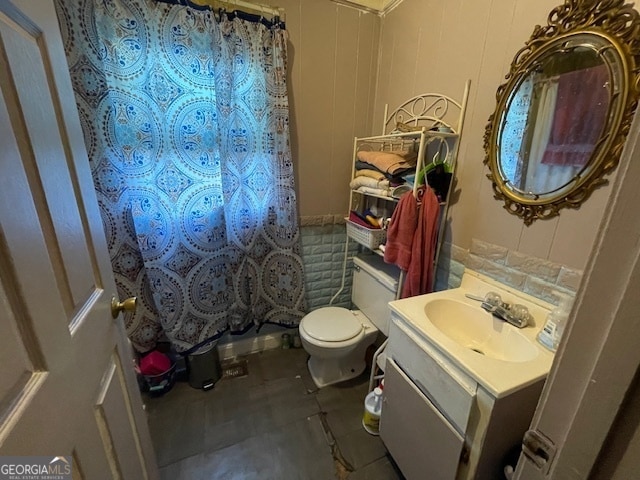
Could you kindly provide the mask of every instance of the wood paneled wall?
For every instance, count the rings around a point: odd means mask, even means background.
[[[527,228],[520,219],[504,211],[502,203],[494,199],[490,182],[486,177],[488,170],[484,165],[483,137],[488,118],[495,108],[495,95],[498,85],[503,82],[513,56],[530,36],[536,24],[544,24],[550,11],[563,1],[558,0],[405,0],[383,19],[381,28],[380,65],[373,118],[380,116],[385,103],[393,105],[416,94],[429,91],[443,92],[456,98],[461,98],[465,79],[473,80],[460,152],[457,175],[458,200],[450,208],[451,219],[446,240],[467,249],[474,238],[580,269],[584,268],[605,210],[610,191],[609,187],[600,188],[579,210],[565,210],[555,219],[536,222]]]
[[[472,79],[472,85],[457,171],[457,196],[450,210],[451,220],[447,228],[447,241],[468,249],[473,238],[580,269],[584,268],[609,198],[610,187],[601,188],[578,210],[564,210],[557,219],[537,222],[528,228],[516,217],[504,211],[501,203],[493,199],[491,187],[484,164],[483,135],[488,118],[495,106],[495,91],[508,71],[512,57],[530,36],[536,24],[545,23],[548,13],[562,0],[405,0],[382,18],[325,0],[267,0],[270,4],[284,7],[290,39],[289,48],[292,147],[298,177],[297,181],[300,216],[309,216],[346,213],[348,206],[348,186],[354,137],[379,133],[385,102],[393,107],[410,97],[424,92],[442,92],[461,99],[465,80]]]
[[[298,200],[300,216],[311,216],[327,214],[346,214],[348,209],[348,184],[351,172],[354,136],[366,136],[371,131],[381,17],[334,3],[329,0],[269,0],[269,4],[285,8],[289,43],[290,98],[292,150],[297,173]]]

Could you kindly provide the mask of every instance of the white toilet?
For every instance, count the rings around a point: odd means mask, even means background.
[[[388,337],[390,313],[387,303],[395,299],[399,272],[397,267],[384,263],[382,258],[374,254],[354,258],[354,267],[352,291],[352,302],[359,310],[354,311],[339,307],[325,307],[315,310],[303,317],[299,326],[300,337],[304,348],[309,354],[308,368],[315,383],[319,388],[351,379],[361,374],[366,367],[365,354],[368,347],[375,342],[379,330]]]

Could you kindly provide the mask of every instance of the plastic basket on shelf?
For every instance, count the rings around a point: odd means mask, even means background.
[[[371,229],[364,227],[345,219],[346,221],[346,231],[348,236],[360,244],[372,250],[376,249],[386,240],[386,231],[381,229]]]

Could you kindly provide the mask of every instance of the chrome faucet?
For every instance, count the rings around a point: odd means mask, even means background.
[[[518,328],[523,328],[527,326],[531,318],[531,315],[526,307],[521,305],[511,305],[504,303],[498,305],[493,305],[482,301],[481,307],[485,310],[493,314],[493,316],[505,321]],[[516,313],[513,310],[516,306],[523,311]]]
[[[526,306],[519,304],[510,304],[503,302],[499,294],[492,292],[488,292],[483,299],[472,295],[466,295],[470,298],[481,301],[481,308],[490,313],[495,317],[504,321],[518,328],[523,328],[529,325],[532,320],[532,316],[529,312]]]

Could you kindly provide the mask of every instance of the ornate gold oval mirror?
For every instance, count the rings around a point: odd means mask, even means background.
[[[536,26],[530,39],[515,56],[505,83],[498,88],[496,109],[489,119],[484,138],[487,163],[496,199],[503,200],[505,209],[522,218],[527,225],[540,218],[555,217],[561,208],[578,208],[594,189],[606,183],[606,177],[617,165],[637,103],[640,85],[639,69],[640,51],[640,16],[631,4],[624,4],[624,0],[565,0],[564,4],[551,11],[546,27]]]

